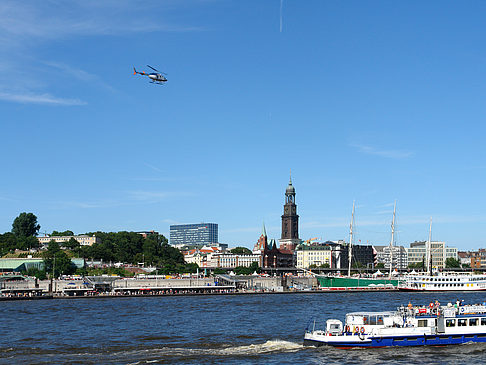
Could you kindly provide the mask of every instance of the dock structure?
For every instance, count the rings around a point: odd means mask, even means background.
[[[232,285],[219,285],[217,286],[181,286],[165,287],[167,286],[159,287],[139,287],[117,288],[113,291],[115,295],[161,295],[184,294],[204,294],[227,293],[234,293],[236,290],[236,286]]]

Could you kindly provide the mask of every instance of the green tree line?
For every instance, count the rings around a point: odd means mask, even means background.
[[[182,253],[168,244],[167,238],[159,234],[149,235],[145,237],[135,232],[99,232],[85,233],[90,236],[94,235],[101,239],[101,243],[95,243],[91,246],[82,246],[73,237],[61,247],[53,240],[49,242],[48,247],[42,254],[45,265],[45,271],[56,276],[73,273],[73,267],[70,263],[70,257],[78,257],[86,259],[101,260],[106,263],[111,262],[121,262],[129,264],[145,263],[143,265],[157,267],[159,273],[169,274],[173,273],[196,272],[197,264],[186,264]],[[0,235],[0,255],[3,256],[16,250],[27,250],[40,247],[37,237],[40,227],[34,214],[23,212],[15,219],[12,225],[12,231]],[[60,236],[73,235],[73,231],[67,230],[62,232],[54,231],[52,236]]]

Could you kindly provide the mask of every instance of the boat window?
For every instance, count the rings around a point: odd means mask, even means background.
[[[418,320],[418,327],[427,327],[427,320]]]
[[[458,319],[458,326],[467,326],[467,319]]]
[[[481,318],[481,325],[486,325],[486,318]]]
[[[377,316],[377,325],[383,325],[383,316]]]
[[[478,318],[470,318],[469,321],[469,326],[477,326],[479,321]]]
[[[446,322],[446,327],[455,327],[455,319],[447,319]]]
[[[372,325],[376,325],[376,316],[371,316],[369,317],[370,323],[368,324]]]
[[[366,325],[369,323],[369,316],[363,316],[363,324]]]

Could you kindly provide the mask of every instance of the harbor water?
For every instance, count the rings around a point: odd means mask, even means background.
[[[357,349],[345,350],[327,347],[303,347],[304,330],[312,317],[344,319],[346,312],[366,310],[374,311],[393,310],[399,305],[424,304],[437,299],[443,304],[463,298],[468,304],[486,301],[486,293],[429,293],[363,292],[348,293],[229,295],[63,299],[0,302],[0,313],[3,331],[0,340],[0,362],[7,364],[34,363],[125,364],[146,364],[150,363],[173,364],[375,364],[385,363],[406,364],[412,363],[429,364],[484,364],[486,360],[486,344],[468,344],[444,347]]]

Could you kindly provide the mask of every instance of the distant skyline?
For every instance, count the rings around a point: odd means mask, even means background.
[[[486,129],[486,29],[484,25],[486,3],[478,1],[337,2],[281,0],[255,1],[191,0],[143,1],[23,1],[4,0],[0,5],[0,151],[3,175],[0,181],[0,232],[10,231],[14,218],[23,211],[36,213],[43,232],[71,230],[77,233],[94,231],[155,230],[169,238],[170,224],[218,222],[220,242],[253,248],[265,223],[269,238],[279,239],[285,192],[291,168],[302,239],[348,240],[352,203],[356,200],[356,242],[384,245],[389,244],[393,202],[397,200],[396,244],[407,246],[411,241],[428,239],[429,217],[433,219],[432,238],[462,250],[486,248],[486,240],[480,228],[486,224],[486,151],[483,146]],[[167,73],[168,82],[163,86],[150,84],[131,68],[148,71],[147,64]]]

